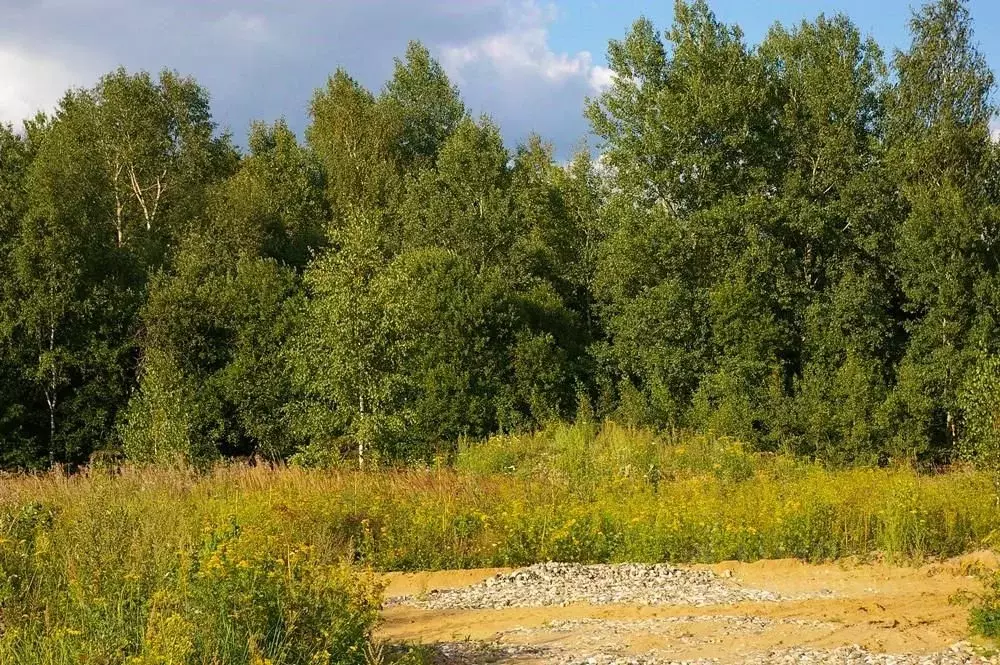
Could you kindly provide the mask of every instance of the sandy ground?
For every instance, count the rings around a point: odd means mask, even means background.
[[[505,645],[536,645],[584,654],[602,646],[624,655],[649,655],[677,661],[712,657],[722,663],[735,663],[752,654],[795,647],[826,650],[856,644],[874,653],[925,654],[940,652],[968,638],[968,606],[954,601],[958,597],[981,589],[975,573],[977,567],[996,568],[998,561],[993,554],[981,553],[939,563],[908,567],[846,561],[814,566],[793,560],[764,561],[750,564],[732,562],[692,568],[707,568],[742,586],[788,594],[832,592],[832,597],[798,601],[747,603],[707,607],[603,605],[576,604],[565,607],[513,608],[498,610],[430,610],[404,606],[387,607],[379,636],[387,641],[432,644],[469,641]],[[504,570],[489,569],[387,575],[386,597],[423,594],[431,590],[468,586]],[[509,662],[528,663],[544,661],[521,655]]]

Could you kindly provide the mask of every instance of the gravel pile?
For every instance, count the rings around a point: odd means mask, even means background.
[[[527,662],[569,665],[1000,665],[1000,659],[978,656],[969,644],[960,643],[941,653],[929,655],[872,653],[859,646],[822,650],[795,648],[743,656],[741,661],[713,659],[676,660],[689,649],[674,651],[675,646],[698,646],[696,653],[712,653],[704,648],[714,644],[738,644],[740,637],[793,626],[829,630],[838,628],[835,624],[805,619],[693,613],[685,616],[624,620],[586,618],[553,621],[537,628],[517,628],[497,634],[494,642],[487,644],[469,641],[434,645],[435,661],[440,665],[478,665]],[[729,576],[718,576],[710,571],[684,569],[666,565],[592,565],[545,563],[492,577],[480,583],[462,588],[433,591],[425,595],[390,598],[388,604],[401,604],[435,610],[468,610],[560,606],[585,602],[595,605],[690,606],[730,605],[745,602],[769,602],[832,597],[831,591],[790,596],[741,586]],[[666,635],[668,647],[639,656],[625,654],[623,635]],[[688,626],[697,623],[714,623],[721,629],[709,636]],[[558,634],[579,633],[569,638],[573,648],[554,646],[551,638]]]
[[[969,645],[963,643],[952,646],[948,651],[936,654],[924,655],[874,654],[857,645],[833,650],[808,650],[796,649],[759,655],[745,661],[740,665],[789,665],[793,664],[812,665],[992,665],[996,663],[996,659],[987,659],[976,655]],[[606,665],[624,665],[624,661],[611,660]],[[582,663],[582,661],[565,661],[565,665],[572,663]]]
[[[768,652],[751,656],[733,665],[995,665],[998,661],[977,656],[968,645],[960,644],[942,653],[927,655],[909,655],[872,653],[857,645],[831,650],[794,649]],[[560,665],[719,665],[720,661],[713,659],[702,659],[694,661],[677,661],[658,658],[654,655],[637,657],[598,653],[584,656],[577,654],[554,654],[547,655],[544,662]]]
[[[587,618],[552,621],[539,628],[521,628],[515,629],[504,634],[568,633],[584,628],[600,639],[602,631],[616,634],[631,633],[660,634],[677,625],[696,623],[713,623],[725,625],[726,630],[742,633],[759,633],[777,626],[792,626],[822,628],[834,628],[841,625],[830,622],[793,618],[773,618],[743,615],[686,615],[635,620],[622,620]]]
[[[507,663],[516,663],[520,660],[529,659],[535,662],[563,662],[564,658],[573,658],[564,654],[556,654],[553,650],[540,647],[521,645],[504,645],[496,643],[465,642],[439,643],[430,647],[434,665],[487,665]]]
[[[560,665],[720,665],[717,659],[686,660],[679,661],[662,654],[650,653],[640,657],[624,655],[614,647],[615,636],[623,633],[664,634],[680,625],[705,622],[722,624],[735,635],[757,634],[781,626],[824,628],[836,627],[833,623],[792,618],[771,619],[762,617],[723,615],[690,615],[641,620],[621,621],[597,619],[581,619],[554,621],[540,628],[510,630],[503,635],[524,635],[573,632],[585,629],[584,637],[574,645],[573,653],[554,650],[541,655],[545,662]],[[926,655],[874,654],[858,646],[829,650],[791,649],[755,654],[734,665],[992,665],[998,662],[978,656],[969,644],[961,643],[942,653]],[[679,643],[689,642],[683,636],[675,640]]]
[[[720,665],[720,661],[712,658],[680,661],[661,658],[653,654],[642,656],[625,656],[609,653],[595,653],[582,655],[544,647],[484,645],[467,642],[436,645],[434,662],[438,665],[481,665],[507,663],[514,665],[525,660],[535,663],[547,663],[553,665]],[[736,663],[727,660],[727,665],[997,665],[1000,660],[977,656],[968,644],[960,643],[945,652],[929,655],[873,654],[857,645],[833,650],[794,649],[756,654]]]
[[[387,604],[404,604],[429,609],[497,609],[511,607],[557,606],[585,602],[596,605],[619,604],[642,605],[681,605],[704,606],[745,602],[770,602],[832,596],[829,592],[804,596],[782,596],[773,592],[744,588],[707,570],[680,569],[669,565],[620,564],[612,565],[595,565],[544,563],[495,576],[475,585],[456,589],[436,590],[419,597],[400,597],[388,599]]]

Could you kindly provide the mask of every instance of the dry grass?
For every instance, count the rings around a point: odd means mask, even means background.
[[[377,607],[378,588],[344,567],[395,570],[519,565],[540,561],[701,561],[795,557],[813,560],[880,553],[902,560],[954,555],[990,544],[1000,524],[988,478],[967,470],[926,477],[906,468],[831,470],[781,457],[753,455],[731,440],[696,437],[670,440],[608,424],[602,429],[562,426],[532,436],[500,438],[461,450],[454,468],[357,471],[223,466],[205,474],[163,468],[7,477],[0,484],[0,661],[26,663],[299,663],[304,652],[322,662],[359,662]],[[261,609],[254,615],[241,614],[245,605]]]

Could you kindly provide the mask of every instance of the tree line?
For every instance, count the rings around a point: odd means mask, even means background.
[[[936,0],[913,14],[909,49],[888,56],[843,14],[771,29],[759,45],[749,46],[738,26],[720,22],[704,1],[677,1],[673,23],[661,32],[644,17],[608,48],[612,85],[585,106],[597,147],[562,163],[538,136],[510,151],[490,118],[471,116],[458,91],[425,47],[413,42],[382,89],[373,93],[340,69],[313,95],[304,142],[282,121],[253,124],[243,152],[215,128],[206,90],[180,74],[111,72],[90,89],[69,90],[55,110],[0,131],[0,465],[11,469],[85,463],[95,452],[120,451],[133,460],[209,462],[219,457],[413,459],[446,449],[460,438],[532,428],[556,419],[607,418],[653,426],[710,430],[742,438],[762,450],[784,450],[837,463],[942,462],[994,435],[1000,407],[1000,196],[997,143],[991,137],[993,75],[975,44],[969,12],[962,0]]]

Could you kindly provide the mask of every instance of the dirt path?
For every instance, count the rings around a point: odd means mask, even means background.
[[[972,655],[968,643],[967,607],[953,602],[954,596],[979,590],[979,582],[971,573],[975,565],[997,566],[993,555],[983,554],[917,568],[846,562],[815,566],[787,560],[683,567],[680,574],[698,574],[737,593],[769,592],[777,599],[715,604],[661,602],[657,603],[595,604],[589,602],[536,606],[538,580],[494,577],[506,570],[452,571],[389,575],[386,596],[397,599],[385,609],[381,638],[434,645],[444,663],[510,662],[515,663],[889,663],[973,663],[992,662]],[[478,608],[493,589],[514,585],[512,607]],[[479,588],[481,595],[467,599],[469,590]],[[472,608],[447,606],[472,602]]]

